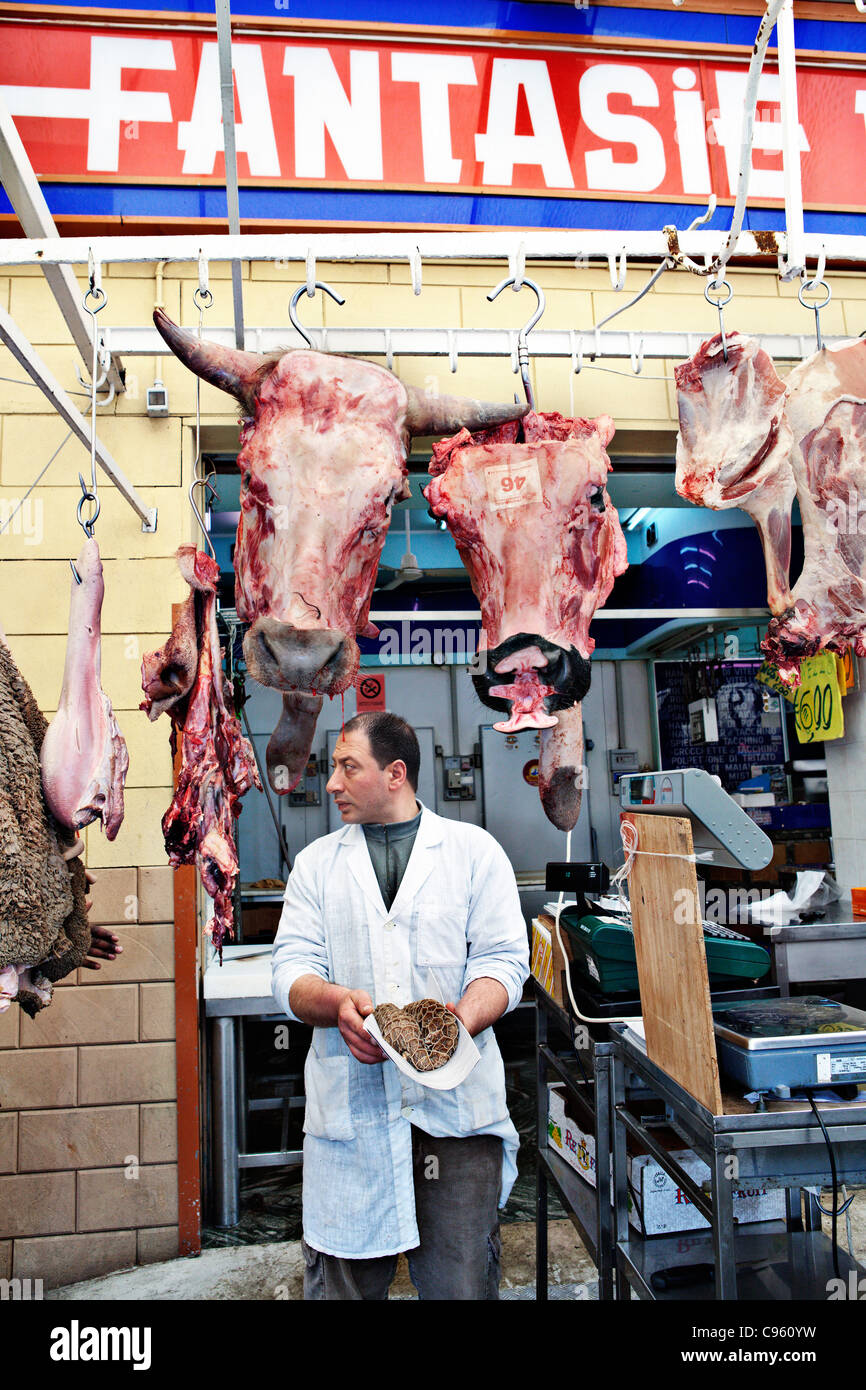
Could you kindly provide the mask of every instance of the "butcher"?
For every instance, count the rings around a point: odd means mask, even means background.
[[[343,827],[299,852],[289,879],[273,954],[273,995],[288,1017],[315,1028],[305,1068],[306,1103],[303,1182],[304,1299],[385,1300],[402,1250],[420,1300],[497,1300],[499,1279],[498,1208],[505,1204],[516,1174],[517,1133],[507,1111],[503,1063],[491,1025],[519,1002],[528,971],[528,942],[513,870],[500,845],[482,828],[440,817],[416,801],[420,752],[413,728],[394,714],[368,712],[347,721],[335,746],[328,789],[342,815]],[[474,1038],[481,1060],[454,1089],[430,1089],[400,1072],[366,1031],[364,1021],[380,1003],[406,1004],[431,995],[442,999]]]

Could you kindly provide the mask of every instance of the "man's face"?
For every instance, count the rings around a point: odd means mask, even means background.
[[[339,738],[334,749],[332,773],[325,790],[332,795],[345,823],[375,823],[388,819],[392,799],[389,795],[389,767],[381,768],[372,754],[367,736],[361,732],[352,732]]]

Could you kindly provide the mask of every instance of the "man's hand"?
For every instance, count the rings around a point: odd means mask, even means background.
[[[370,1064],[381,1063],[387,1056],[364,1027],[364,1018],[370,1015],[374,1009],[372,999],[365,990],[347,990],[338,1008],[337,1015],[337,1026],[352,1055],[360,1062]]]
[[[100,960],[113,961],[123,950],[118,938],[111,930],[103,926],[91,925],[91,939],[87,956],[81,963],[82,968],[97,970],[101,969]]]

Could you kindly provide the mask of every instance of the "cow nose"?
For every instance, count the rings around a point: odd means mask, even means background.
[[[284,690],[297,690],[326,693],[333,689],[343,673],[344,634],[330,629],[299,630],[267,616],[257,620],[244,639],[244,651],[250,675],[261,684]]]

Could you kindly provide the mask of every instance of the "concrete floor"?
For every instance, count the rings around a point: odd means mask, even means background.
[[[239,1246],[208,1250],[200,1256],[144,1266],[46,1292],[45,1300],[302,1300],[303,1258],[299,1241],[270,1244]],[[551,1299],[597,1299],[596,1269],[568,1220],[550,1222],[548,1272]],[[502,1269],[501,1296],[505,1299],[534,1299],[535,1273],[535,1224],[527,1222],[502,1226]],[[866,1264],[866,1191],[858,1191],[850,1210],[853,1254],[862,1264]],[[416,1297],[402,1257],[391,1292],[392,1299],[407,1300]],[[839,1218],[838,1231],[840,1247],[849,1249],[845,1218]],[[829,1217],[823,1222],[829,1236]]]

